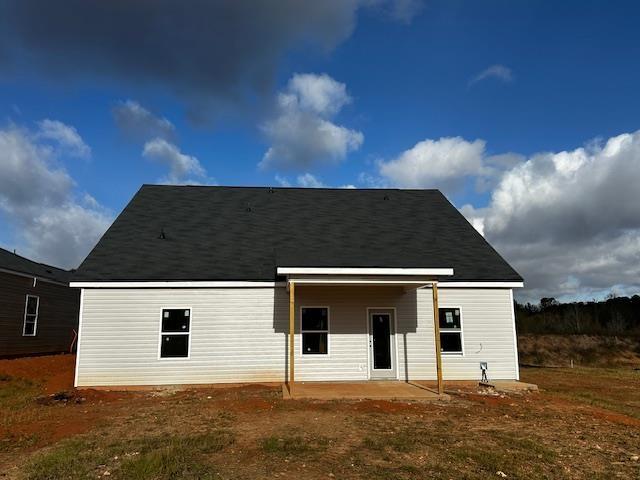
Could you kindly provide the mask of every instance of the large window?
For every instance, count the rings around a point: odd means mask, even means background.
[[[31,295],[27,295],[26,297],[23,330],[23,336],[35,336],[36,334],[38,314],[39,304],[39,297]]]
[[[302,354],[328,354],[329,311],[327,307],[301,307],[301,314]]]
[[[184,358],[189,357],[190,323],[190,309],[162,309],[160,358]]]
[[[439,308],[439,320],[441,353],[459,354],[463,354],[462,341],[462,317],[460,308],[450,308]]]

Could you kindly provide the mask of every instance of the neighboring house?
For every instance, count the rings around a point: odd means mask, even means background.
[[[72,285],[82,289],[80,332],[76,376],[76,386],[203,384],[223,382],[340,381],[439,379],[481,379],[480,362],[487,362],[489,379],[518,379],[518,367],[512,289],[523,286],[522,279],[438,190],[383,190],[268,188],[145,185],[141,188],[75,273]],[[439,308],[434,319],[434,299]]]
[[[71,272],[47,265],[35,262],[0,248],[0,357],[62,352],[69,351],[78,327],[78,321],[80,290],[68,287]]]

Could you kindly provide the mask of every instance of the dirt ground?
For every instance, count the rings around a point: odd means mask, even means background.
[[[541,392],[507,395],[479,389],[454,389],[451,402],[433,403],[381,401],[282,401],[280,388],[260,385],[223,388],[134,392],[72,391],[74,356],[64,355],[0,361],[0,479],[131,478],[149,479],[206,478],[225,479],[286,478],[324,479],[341,478],[408,479],[431,478],[640,478],[640,372],[630,368],[604,369],[522,369],[522,380],[539,384]]]

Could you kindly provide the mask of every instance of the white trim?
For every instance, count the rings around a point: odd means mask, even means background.
[[[371,352],[372,348],[370,344],[370,317],[371,311],[380,311],[380,313],[386,313],[385,311],[393,311],[394,331],[395,361],[396,379],[400,380],[399,361],[398,341],[397,328],[397,307],[366,307],[367,345],[368,358],[367,373],[367,379],[371,380],[372,363]]]
[[[41,281],[50,283],[62,286],[70,286],[66,283],[57,281],[49,279],[39,276],[31,274],[24,273],[8,269],[0,268],[0,272],[14,275],[22,277],[29,278],[37,279]]]
[[[329,306],[320,306],[300,305],[299,310],[299,333],[300,337],[299,341],[300,345],[300,355],[308,356],[314,358],[316,357],[321,358],[327,358],[331,356],[331,348],[330,333],[331,315]],[[302,330],[302,308],[322,308],[327,310],[327,330]],[[327,333],[327,354],[315,353],[305,353],[303,349],[303,333]]]
[[[300,274],[317,274],[324,275],[328,274],[345,275],[453,275],[453,268],[357,268],[333,267],[329,268],[319,267],[277,267],[277,275]]]
[[[69,286],[77,288],[249,288],[254,287],[258,288],[271,287],[286,287],[286,282],[248,281],[136,281],[114,282],[106,281],[108,282],[71,282]]]
[[[442,305],[438,304],[438,309],[458,309],[460,312],[460,329],[453,329],[441,328],[439,329],[440,333],[460,333],[461,348],[461,352],[445,352],[441,351],[441,355],[447,357],[465,357],[464,330],[464,325],[463,310],[461,306],[448,305],[446,304]],[[439,310],[438,312],[438,322],[439,320]]]
[[[332,285],[408,285],[413,285],[428,286],[439,282],[427,280],[422,281],[412,280],[377,280],[355,279],[299,279],[291,279],[290,282],[295,282],[296,284],[319,285],[331,284]]]
[[[76,360],[74,380],[74,387],[78,387],[78,382],[80,359],[80,350],[82,335],[83,316],[84,294],[84,289],[80,289],[80,295],[79,318],[78,333],[76,349]]]
[[[487,282],[479,281],[477,282],[438,282],[438,287],[441,288],[524,288],[524,282]]]
[[[183,361],[191,359],[191,337],[193,329],[193,308],[190,306],[162,306],[160,309],[160,318],[158,344],[158,360],[163,362],[168,361]],[[189,332],[163,332],[162,328],[163,314],[163,310],[189,310]],[[164,335],[180,335],[188,337],[187,346],[187,357],[161,357],[162,337]]]
[[[39,296],[34,295],[30,294],[26,294],[25,303],[24,313],[23,318],[23,328],[22,337],[34,337],[37,335],[37,331],[39,312]],[[26,331],[27,309],[29,300],[30,297],[36,299],[36,308],[34,324],[34,329],[32,334],[27,334]],[[30,316],[34,316],[31,313]]]
[[[516,326],[515,311],[514,301],[513,296],[513,290],[510,290],[511,313],[512,317],[513,331],[513,336],[514,342],[513,344],[515,360],[515,366],[516,380],[518,381],[520,380],[519,367],[519,361],[518,346]]]
[[[286,287],[288,282],[252,281],[137,281],[115,282],[108,281],[104,282],[71,282],[69,286],[75,288],[263,288]],[[295,279],[296,283],[313,285],[314,284],[345,284],[358,285],[393,284],[422,285],[426,286],[437,283],[440,288],[523,288],[524,282],[438,282],[434,280],[378,280],[356,279],[340,279],[336,280],[317,278],[319,279]],[[39,278],[40,280],[52,283],[59,283]],[[390,275],[400,275],[397,273],[390,273]]]

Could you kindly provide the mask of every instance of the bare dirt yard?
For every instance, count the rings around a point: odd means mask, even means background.
[[[540,393],[503,395],[471,388],[453,389],[451,402],[433,403],[389,401],[346,401],[334,402],[282,400],[279,386],[255,386],[135,392],[72,391],[74,357],[64,355],[0,361],[0,479],[221,479],[292,478],[318,479],[363,478],[383,479],[568,478],[640,478],[640,372],[628,366],[612,369],[523,369],[522,380],[540,385]]]

